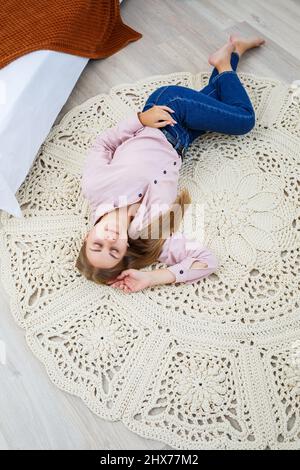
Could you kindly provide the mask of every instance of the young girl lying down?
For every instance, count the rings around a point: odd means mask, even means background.
[[[255,126],[255,114],[249,97],[238,77],[236,70],[239,59],[243,52],[264,42],[261,38],[243,39],[231,35],[229,41],[219,50],[209,58],[209,63],[215,66],[207,86],[200,91],[178,85],[159,86],[148,98],[142,112],[134,112],[113,127],[98,135],[89,151],[84,164],[82,179],[82,192],[91,205],[93,227],[85,236],[76,264],[77,268],[87,279],[121,289],[126,292],[135,292],[151,286],[182,282],[191,283],[209,275],[217,269],[218,263],[213,253],[198,241],[189,239],[177,230],[190,200],[189,192],[182,190],[178,195],[178,183],[179,173],[186,150],[193,140],[208,130],[230,134],[245,134]],[[167,268],[143,269],[157,261],[166,264]]]

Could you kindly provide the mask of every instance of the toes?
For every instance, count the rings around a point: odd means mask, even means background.
[[[238,35],[234,34],[230,34],[229,38],[230,42],[234,43],[235,42],[241,39],[240,38]]]
[[[255,47],[262,46],[260,45],[264,44],[265,41],[260,39],[255,39],[257,40],[253,41],[253,46]]]

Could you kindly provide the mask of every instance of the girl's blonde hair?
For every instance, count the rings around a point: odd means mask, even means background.
[[[86,253],[86,241],[84,241],[79,253],[75,266],[87,279],[99,284],[104,284],[116,278],[123,270],[131,268],[138,269],[148,266],[157,261],[162,250],[165,240],[173,233],[177,231],[182,220],[187,206],[191,203],[191,199],[188,190],[182,189],[176,199],[167,212],[161,214],[153,220],[142,231],[137,239],[128,238],[129,247],[121,261],[114,267],[105,269],[92,266],[88,260]],[[158,224],[159,238],[151,238],[151,233],[158,228],[155,224]]]

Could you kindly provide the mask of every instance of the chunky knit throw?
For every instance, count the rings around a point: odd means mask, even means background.
[[[0,37],[0,69],[13,60],[25,54],[36,50],[45,49],[58,51],[95,59],[108,57],[118,51],[132,41],[140,39],[142,35],[123,23],[120,13],[120,7],[119,0],[57,0],[53,1],[45,0],[6,0],[0,3],[0,16],[1,20]]]
[[[177,84],[199,89],[206,85],[210,74],[181,72],[147,78],[138,82],[118,85],[107,94],[101,94],[72,109],[51,131],[42,145],[30,172],[17,194],[24,218],[18,219],[3,212],[0,221],[0,255],[1,279],[10,299],[10,308],[17,323],[25,329],[27,342],[34,353],[45,366],[51,380],[60,388],[81,398],[94,413],[107,420],[122,420],[129,429],[143,436],[160,440],[178,449],[300,449],[300,297],[298,288],[300,253],[299,195],[300,115],[299,90],[276,80],[243,73],[239,75],[249,94],[256,112],[256,126],[250,133],[243,135],[228,135],[209,132],[196,139],[188,149],[181,171],[180,186],[189,189],[193,203],[204,204],[205,242],[221,261],[218,270],[207,278],[190,285],[183,284],[158,286],[131,294],[106,286],[99,286],[85,279],[74,267],[85,234],[91,227],[89,206],[80,189],[82,169],[87,150],[99,132],[115,124],[134,111],[141,110],[149,94],[158,86]]]

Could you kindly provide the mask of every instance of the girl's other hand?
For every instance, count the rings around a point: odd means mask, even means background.
[[[167,106],[163,105],[155,105],[146,111],[139,113],[139,118],[142,124],[145,126],[157,128],[165,127],[166,125],[170,125],[175,126],[173,125],[177,123],[168,112],[174,113],[172,112],[176,112]]]
[[[151,276],[151,272],[137,270],[135,269],[124,270],[119,276],[117,276],[113,282],[109,282],[110,287],[118,288],[126,292],[136,292],[141,290],[150,286],[152,278]]]

